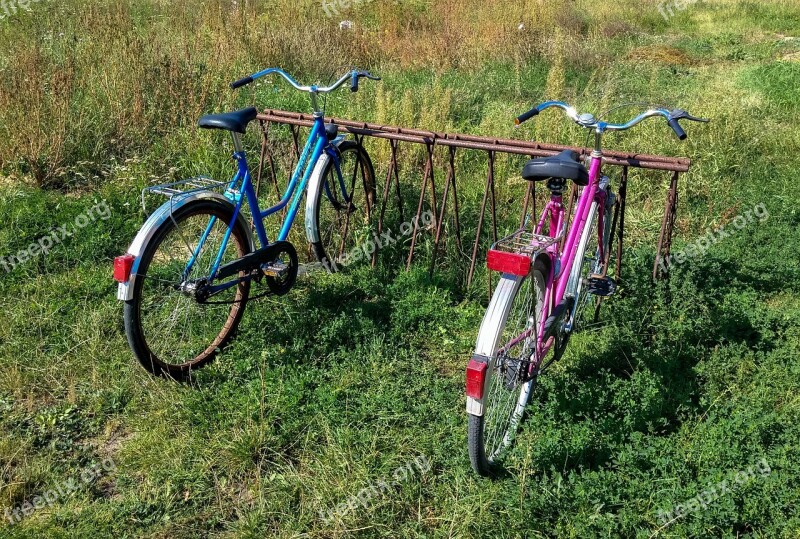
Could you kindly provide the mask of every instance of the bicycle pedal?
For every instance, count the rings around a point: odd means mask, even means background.
[[[615,292],[617,287],[617,283],[609,277],[605,277],[598,275],[590,275],[587,280],[587,290],[589,294],[601,297],[607,297],[613,295]]]
[[[270,277],[277,278],[283,278],[287,274],[291,267],[279,260],[262,265],[262,270],[264,274]]]

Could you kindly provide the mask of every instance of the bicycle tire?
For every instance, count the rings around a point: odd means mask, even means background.
[[[597,228],[599,209],[595,202],[590,211],[590,215],[582,232],[581,238],[570,275],[570,279],[565,294],[570,295],[576,298],[572,319],[572,333],[580,329],[583,321],[582,314],[593,296],[587,292],[586,281],[590,274],[604,275],[607,271],[608,262],[600,258],[599,235]],[[610,242],[611,222],[611,205],[607,204],[603,209],[604,213],[603,221],[604,225],[603,236],[604,247],[603,252],[607,254]],[[613,197],[610,188],[608,188],[608,197]]]
[[[535,328],[533,334],[526,339],[518,353],[520,358],[531,355],[530,345],[536,342],[540,320],[544,313],[544,296],[549,270],[544,262],[540,260],[535,262],[531,272],[526,278],[503,274],[482,322],[477,341],[476,354],[491,353],[487,372],[488,380],[482,416],[468,413],[468,448],[471,464],[475,472],[483,476],[494,475],[502,469],[501,461],[512,444],[519,428],[525,407],[535,386],[536,378],[522,382],[516,373],[509,377],[509,372],[515,362],[519,370],[519,359],[513,360],[504,353],[502,358],[497,352],[503,348],[506,336],[519,335],[523,331],[518,323],[523,318],[526,326]],[[536,305],[531,322],[530,291],[536,292]],[[501,422],[500,433],[493,429],[493,421],[496,417]],[[492,401],[494,395],[507,398],[505,404]],[[514,310],[517,305],[522,307],[517,315]],[[509,390],[509,380],[517,380]],[[516,324],[507,333],[509,323]],[[517,303],[521,297],[523,304]],[[487,428],[491,431],[487,438]]]
[[[159,248],[176,243],[184,255],[191,256],[191,245],[185,240],[191,233],[182,231],[181,224],[188,228],[191,224],[201,228],[211,222],[211,216],[216,218],[202,250],[198,254],[194,268],[205,268],[207,261],[215,257],[220,247],[213,244],[216,228],[223,232],[233,220],[234,209],[231,205],[215,200],[200,200],[183,206],[161,224],[144,247],[131,299],[124,304],[124,325],[129,345],[144,368],[154,375],[168,377],[181,381],[191,376],[192,371],[207,365],[228,344],[238,328],[249,296],[250,281],[243,281],[231,289],[233,298],[230,303],[216,304],[202,304],[177,289],[183,279],[179,272],[187,264],[172,257],[165,258]],[[182,303],[186,308],[186,327],[195,320],[190,319],[191,311],[199,315],[224,315],[224,321],[218,331],[212,327],[207,335],[212,336],[209,342],[203,343],[207,338],[193,334],[192,329],[179,336],[171,333],[177,323],[178,309]],[[225,254],[230,256],[222,262],[244,256],[250,252],[249,234],[242,221],[236,219]],[[175,300],[177,305],[168,317],[158,321],[160,310],[157,301],[160,295],[165,297],[165,315],[170,307],[166,300]],[[167,353],[182,357],[177,360],[167,357]],[[164,266],[154,266],[154,261]],[[191,218],[197,222],[188,223]],[[230,249],[233,244],[235,253]]]

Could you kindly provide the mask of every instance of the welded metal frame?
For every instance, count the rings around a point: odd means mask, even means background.
[[[497,214],[495,186],[495,163],[497,154],[519,155],[533,157],[551,156],[569,148],[583,156],[589,156],[592,149],[528,141],[460,134],[444,133],[326,117],[324,122],[337,124],[340,130],[354,135],[361,144],[363,136],[388,140],[391,156],[388,166],[377,226],[379,233],[383,231],[386,208],[393,186],[402,219],[403,213],[399,168],[398,150],[400,142],[423,145],[426,150],[426,163],[420,187],[414,229],[405,268],[410,268],[417,246],[418,226],[429,184],[433,217],[434,242],[430,273],[434,271],[443,236],[442,231],[449,195],[453,200],[452,205],[456,239],[459,252],[464,253],[461,232],[462,215],[458,203],[458,184],[455,163],[455,152],[460,149],[487,153],[487,175],[480,209],[477,219],[478,225],[470,256],[467,286],[472,284],[478,259],[481,255],[479,251],[488,205],[490,209],[492,241],[497,241]],[[670,172],[671,176],[652,274],[654,280],[666,276],[660,261],[669,257],[677,213],[679,176],[690,169],[691,159],[603,150],[604,166],[622,167],[617,203],[613,217],[616,226],[616,279],[621,280],[628,182],[630,168]],[[265,164],[277,189],[272,142],[269,135],[271,124],[287,125],[291,132],[295,160],[299,158],[298,129],[313,127],[314,117],[308,114],[269,109],[259,114],[257,118],[262,124],[262,140],[261,157],[257,177],[260,181]],[[434,151],[438,145],[448,148],[447,173],[441,200],[437,198],[434,169]],[[522,206],[521,224],[523,225],[531,203],[536,214],[535,185],[530,184],[526,192]],[[570,214],[575,194],[574,189],[569,198],[568,216]]]

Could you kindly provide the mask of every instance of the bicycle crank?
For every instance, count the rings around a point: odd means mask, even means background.
[[[291,243],[284,241],[278,241],[224,265],[219,268],[216,278],[220,280],[233,276],[241,272],[250,273],[256,270],[261,270],[262,266],[275,262],[284,253],[290,251],[295,252],[294,248]]]
[[[298,256],[294,247],[290,242],[277,242],[278,248],[273,254],[273,259],[259,267],[266,277],[267,284],[271,292],[278,296],[283,295],[289,292],[295,283],[298,273],[299,265]]]

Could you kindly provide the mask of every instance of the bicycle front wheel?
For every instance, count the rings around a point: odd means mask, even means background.
[[[315,220],[311,226],[312,246],[317,259],[329,272],[336,272],[344,267],[355,253],[372,253],[375,248],[373,236],[373,210],[375,206],[376,194],[374,169],[369,155],[362,146],[352,141],[344,141],[337,147],[341,177],[338,173],[333,159],[329,156],[322,172],[315,185],[313,209]]]
[[[528,377],[530,362],[535,350],[540,324],[544,311],[544,300],[548,271],[546,265],[538,261],[528,277],[503,276],[495,292],[480,329],[475,353],[486,354],[487,347],[492,355],[486,375],[489,379],[485,386],[482,415],[468,414],[468,446],[472,467],[480,475],[488,476],[499,469],[501,461],[512,444],[522,419],[525,407],[537,381]]]
[[[205,285],[223,243],[228,227],[233,220],[233,207],[217,200],[200,200],[180,208],[158,228],[144,248],[135,281],[132,300],[125,302],[124,313],[125,328],[129,344],[140,363],[152,374],[168,376],[178,380],[186,379],[192,371],[208,364],[229,341],[241,320],[249,293],[250,282],[244,280],[205,301],[192,292],[194,288]],[[234,223],[226,248],[222,254],[221,265],[239,258],[250,252],[249,235],[242,221],[237,219]]]
[[[591,275],[607,275],[612,221],[612,211],[614,196],[610,189],[607,189],[607,203],[604,208],[599,208],[595,202],[592,207],[581,237],[567,287],[566,294],[576,298],[572,323],[572,332],[577,331],[594,321],[594,309],[587,310],[586,307],[595,303],[599,299],[589,292],[587,281]],[[600,226],[600,217],[602,211],[602,230]]]

